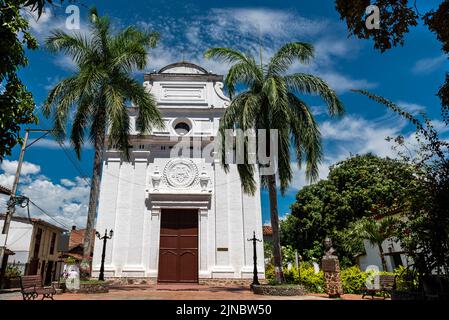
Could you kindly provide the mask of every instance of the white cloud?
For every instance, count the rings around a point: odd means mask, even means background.
[[[293,178],[288,192],[293,192],[295,193],[302,187],[311,183],[306,179],[305,168],[303,165],[301,169],[299,169],[296,163],[291,163],[291,167],[293,172]],[[326,178],[329,172],[329,167],[334,161],[338,161],[343,159],[326,159],[321,163],[319,164],[318,168],[319,176],[318,181]]]
[[[297,15],[293,12],[285,10],[278,10],[259,8],[228,8],[224,9],[212,9],[210,15],[213,20],[217,21],[218,30],[225,28],[238,28],[240,33],[258,35],[258,34],[276,37],[288,37],[294,32],[300,33],[304,36],[316,35],[324,30],[328,24],[326,20],[312,20]]]
[[[162,33],[163,37],[157,48],[150,50],[147,71],[157,70],[166,65],[183,59],[198,64],[215,73],[224,74],[228,71],[229,65],[211,60],[205,60],[202,55],[209,47],[230,47],[252,53],[258,60],[261,43],[263,60],[267,62],[274,52],[287,42],[298,41],[303,41],[315,44],[315,59],[308,65],[302,65],[296,64],[292,66],[292,72],[308,72],[323,77],[337,92],[342,93],[354,88],[365,89],[372,88],[377,85],[365,79],[355,79],[350,75],[341,73],[338,69],[338,64],[341,59],[351,59],[357,55],[359,45],[356,41],[346,38],[343,33],[338,31],[338,27],[326,19],[311,19],[303,17],[293,10],[275,10],[260,8],[221,8],[212,9],[200,16],[196,16],[174,20],[164,17],[150,24],[145,21],[136,22],[143,28],[154,28]]]
[[[345,159],[351,155],[372,153],[382,157],[398,157],[391,142],[386,141],[386,137],[395,137],[402,134],[407,125],[406,121],[388,111],[381,117],[369,120],[363,117],[355,115],[347,115],[340,119],[327,120],[320,123],[320,128],[323,140],[324,152],[326,156],[319,166],[319,179],[325,179],[329,172],[329,166]],[[294,173],[294,177],[289,192],[295,192],[302,187],[308,184],[306,180],[304,166],[300,171],[294,162],[292,168]],[[414,130],[404,136],[408,144],[415,144]]]
[[[76,186],[76,183],[71,180],[67,179],[61,179],[60,181],[63,186],[68,187],[72,187]]]
[[[51,35],[52,31],[59,29],[69,34],[79,33],[85,35],[89,35],[89,31],[87,22],[81,19],[80,24],[80,30],[71,30],[66,27],[66,19],[70,16],[61,11],[56,12],[51,8],[45,8],[40,17],[37,16],[37,11],[30,12],[27,8],[22,11],[27,18],[30,28],[31,34],[37,39],[39,44],[43,46],[47,38]],[[64,55],[57,55],[54,60],[55,64],[63,69],[63,70],[72,71],[76,70],[76,66],[71,57]]]
[[[330,87],[336,91],[337,93],[341,93],[346,92],[352,89],[368,89],[377,87],[377,84],[364,79],[353,79],[349,77],[339,73],[333,71],[321,73],[318,71],[316,75],[320,76],[323,79],[328,83]]]
[[[75,62],[72,58],[72,57],[65,55],[57,55],[54,60],[54,63],[63,70],[72,72],[77,70],[78,68]]]
[[[22,13],[23,12],[27,19],[32,33],[34,36],[38,38],[39,42],[43,42],[45,38],[49,36],[53,30],[58,29],[62,30],[67,33],[76,32],[86,33],[88,30],[88,25],[86,20],[82,19],[80,21],[79,29],[68,29],[66,23],[68,18],[70,18],[70,15],[65,13],[65,8],[60,8],[64,10],[60,10],[57,8],[46,7],[42,12],[41,16],[38,18],[37,10],[32,12],[28,9],[23,9]]]
[[[33,148],[52,149],[56,149],[61,148],[59,144],[56,140],[52,139],[48,139],[44,138],[45,139],[40,139],[37,143],[33,145]],[[84,142],[83,149],[92,149],[93,147],[92,143],[87,139]],[[71,149],[71,144],[69,140],[65,140],[63,144],[67,149]]]
[[[40,171],[40,166],[24,161],[22,164],[21,172],[21,176],[34,175],[39,173]],[[4,160],[0,165],[0,169],[4,171],[6,174],[13,175],[15,174],[17,169],[18,161],[14,161]]]
[[[287,212],[283,213],[279,213],[279,221],[284,221],[290,213],[291,212]],[[271,226],[271,219],[269,218],[267,218],[263,223],[264,226]]]
[[[402,101],[398,101],[396,104],[405,111],[413,115],[416,115],[420,113],[425,112],[426,108],[427,107],[414,103],[410,103]]]
[[[441,55],[441,56],[429,58],[425,58],[417,61],[414,65],[412,69],[412,72],[416,74],[427,74],[432,72],[438,69],[448,58],[446,55]]]
[[[25,161],[19,186],[19,194],[24,195],[28,197],[48,214],[67,227],[74,225],[81,227],[85,226],[86,221],[90,188],[88,181],[79,177],[72,179],[61,179],[60,184],[52,182],[49,178],[40,174],[40,166]],[[18,162],[5,160],[1,166],[2,172],[0,172],[0,184],[10,187],[14,178],[15,168]],[[33,205],[30,205],[30,212],[32,217],[39,218],[56,225],[62,226],[43,213]],[[21,215],[26,215],[26,210],[21,208],[17,208],[17,213]],[[6,204],[4,201],[0,203],[0,211],[4,211]]]
[[[346,155],[350,153],[357,154],[362,154],[371,152],[383,157],[387,156],[391,157],[395,156],[395,152],[391,148],[391,144],[385,140],[388,136],[398,136],[406,126],[407,122],[388,112],[385,116],[377,119],[366,119],[360,116],[348,115],[339,120],[328,120],[320,124],[320,127],[323,139],[327,141],[338,141],[340,150],[345,151]]]

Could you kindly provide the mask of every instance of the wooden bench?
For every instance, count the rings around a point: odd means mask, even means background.
[[[372,300],[374,297],[377,293],[381,293],[384,299],[388,298],[386,297],[391,297],[391,291],[395,290],[396,284],[396,275],[379,275],[379,287],[377,288],[366,288],[365,286],[364,292],[362,296],[362,300],[365,296],[371,296]]]
[[[53,295],[57,292],[53,286],[47,287],[43,286],[42,279],[41,275],[32,275],[30,276],[23,276],[20,278],[21,286],[21,292],[24,300],[34,300],[40,295],[42,295],[42,301],[46,298],[53,300]]]

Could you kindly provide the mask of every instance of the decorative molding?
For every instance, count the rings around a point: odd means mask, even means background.
[[[167,208],[190,209],[196,209],[203,210],[207,212],[210,208],[211,204],[211,193],[178,193],[180,192],[167,193],[159,192],[149,193],[149,208],[153,215],[160,214],[161,208]]]
[[[216,82],[214,85],[214,89],[216,93],[221,99],[225,101],[230,102],[230,99],[224,94],[222,89],[224,88],[224,84],[221,82]]]
[[[200,216],[203,217],[207,217],[209,212],[209,210],[205,208],[201,208],[199,211]]]
[[[200,180],[201,191],[204,192],[210,192],[212,191],[207,189],[207,188],[211,179],[207,173],[205,169],[205,166],[203,166],[203,169],[199,178]]]
[[[160,94],[157,95],[157,99],[159,104],[187,104],[185,103],[194,104],[207,105],[207,90],[206,83],[187,83],[179,82],[177,83],[169,82],[160,83]]]
[[[153,175],[151,177],[152,181],[153,191],[159,191],[159,188],[161,180],[161,176],[159,171],[159,167],[157,166],[155,166],[155,169]]]
[[[152,89],[153,86],[152,85],[150,82],[151,81],[144,81],[143,85],[145,90],[145,92],[150,93]]]
[[[197,82],[199,81],[214,82],[219,81],[219,82],[223,81],[223,75],[205,74],[181,74],[165,73],[159,74],[155,74],[145,74],[143,78],[147,81],[193,81]]]
[[[150,151],[139,150],[135,150],[131,152],[131,159],[130,159],[133,163],[140,162],[146,162],[148,165],[148,163],[150,159]]]
[[[175,189],[181,189],[192,188],[198,184],[198,169],[196,165],[192,160],[188,159],[175,159],[168,162],[164,168],[163,179],[165,185],[170,188]]]

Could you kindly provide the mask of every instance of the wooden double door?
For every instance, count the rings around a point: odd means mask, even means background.
[[[158,274],[158,281],[164,283],[194,283],[198,282],[198,210],[174,209],[163,209],[161,213],[160,246]]]

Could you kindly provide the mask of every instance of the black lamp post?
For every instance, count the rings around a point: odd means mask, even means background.
[[[101,235],[97,230],[96,235],[100,240],[103,240],[103,248],[102,252],[101,263],[100,272],[98,280],[100,281],[104,281],[104,266],[105,258],[106,246],[107,240],[111,239],[113,235],[113,230],[110,230],[109,235],[108,237],[107,232],[107,228],[103,237],[101,237]]]
[[[257,242],[261,242],[262,240],[257,239],[256,236],[256,235],[254,230],[253,237],[253,238],[247,240],[253,242],[253,262],[254,266],[253,273],[253,281],[251,285],[252,288],[254,285],[258,285],[260,284],[258,279],[257,260],[257,255],[256,246]]]

